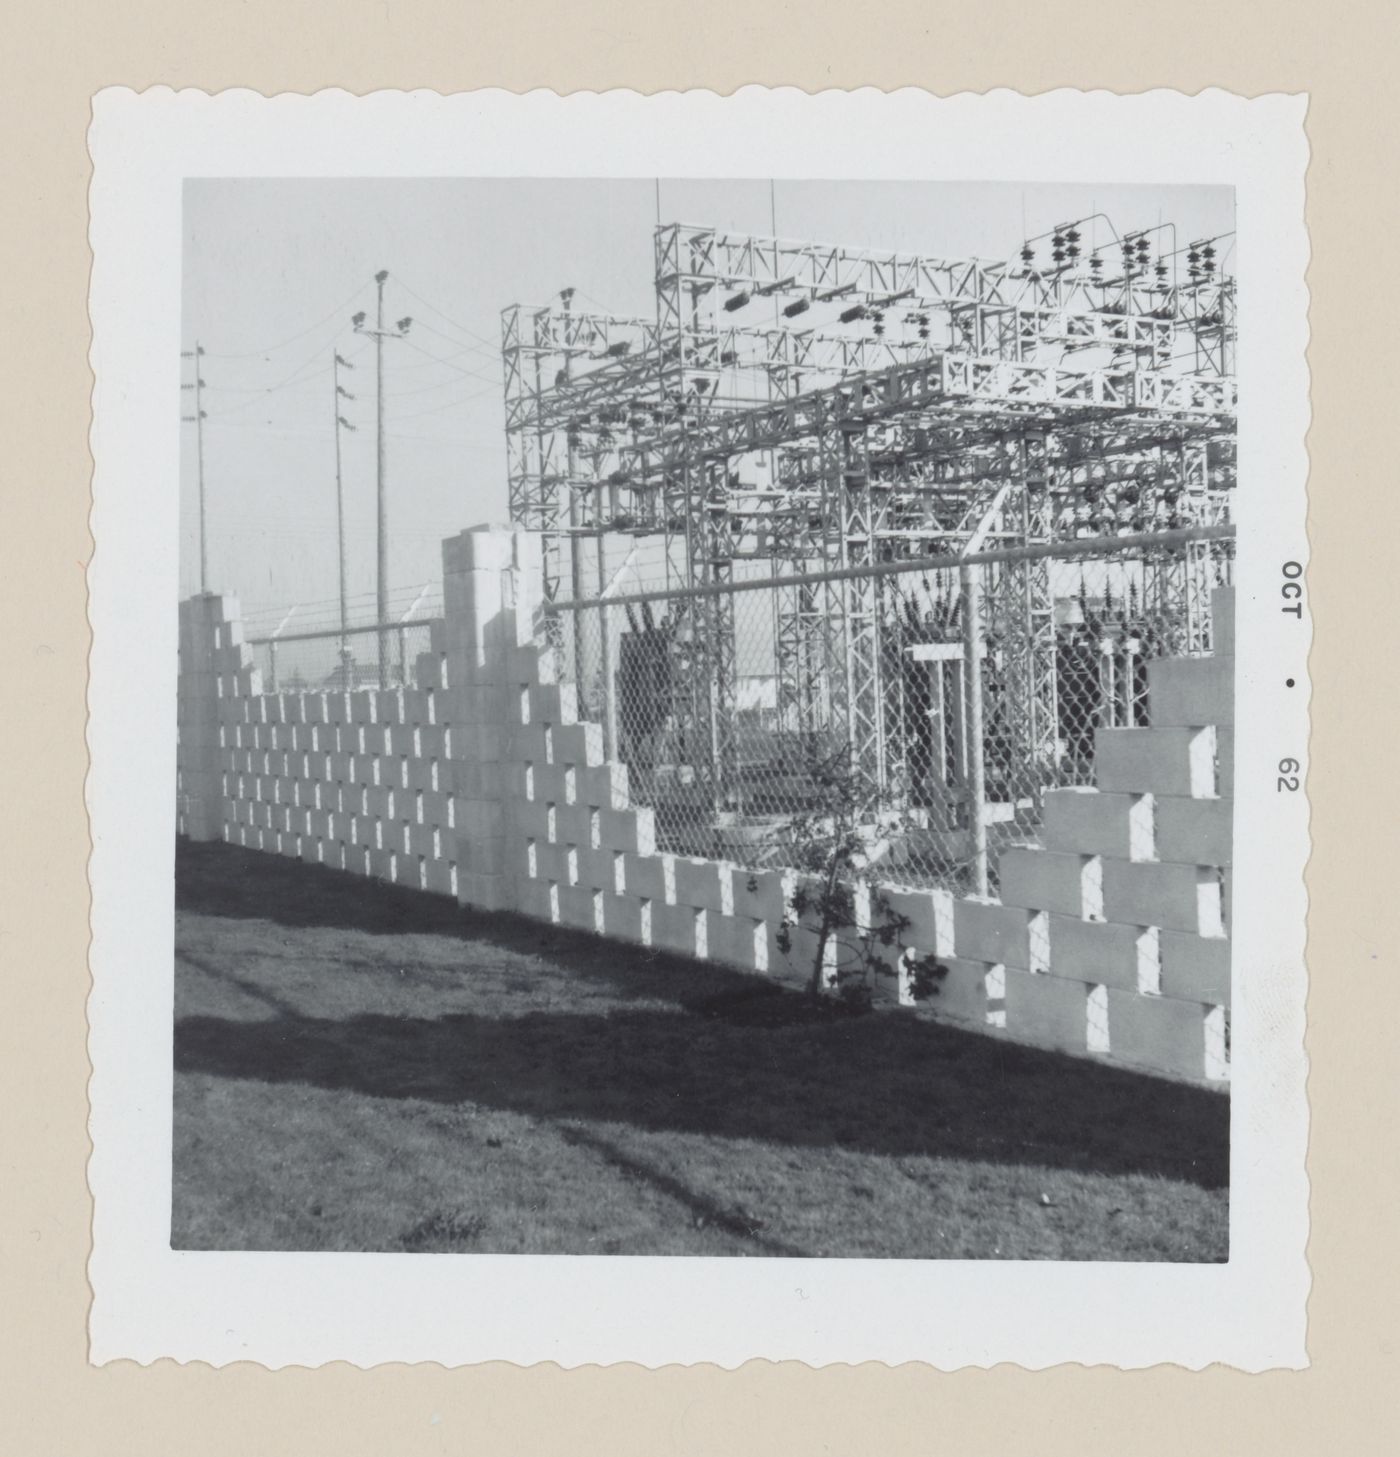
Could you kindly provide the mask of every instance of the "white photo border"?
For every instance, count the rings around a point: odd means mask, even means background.
[[[750,87],[735,93],[395,93],[262,96],[252,91],[103,90],[93,102],[91,219],[95,458],[87,795],[93,835],[90,1032],[93,1229],[90,1359],[296,1365],[403,1362],[712,1363],[731,1368],[751,1358],[973,1366],[1226,1364],[1251,1371],[1306,1366],[1307,1115],[1304,1036],[1307,801],[1276,790],[1278,760],[1307,762],[1310,620],[1281,613],[1282,563],[1305,564],[1308,420],[1304,96],[1056,91],[1031,98],[1009,91],[938,98],[917,90],[808,93]],[[1240,432],[1237,519],[1237,751],[1232,1116],[1229,1261],[1225,1265],[191,1252],[170,1250],[178,446],[182,185],[188,177],[774,177],[1233,185],[1238,209]]]

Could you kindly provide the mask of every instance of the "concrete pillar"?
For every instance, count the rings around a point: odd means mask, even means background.
[[[507,854],[507,825],[512,736],[521,723],[518,677],[520,653],[534,651],[543,591],[539,538],[531,533],[481,525],[444,541],[445,667],[452,729],[451,758],[459,791],[459,832],[456,837],[458,902],[485,910],[518,909],[517,880]]]
[[[236,601],[213,594],[201,594],[179,603],[179,655],[177,717],[177,833],[195,841],[216,840],[222,837],[222,752],[219,739],[221,688],[237,682],[236,675],[227,672],[230,650],[242,642]]]

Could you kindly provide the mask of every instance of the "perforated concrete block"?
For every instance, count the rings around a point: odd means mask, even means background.
[[[593,826],[592,812],[588,806],[575,803],[571,804],[564,803],[554,805],[555,827],[554,837],[558,842],[578,846],[590,846],[592,842]]]
[[[1187,932],[1163,931],[1161,935],[1161,993],[1163,997],[1226,1006],[1231,1005],[1231,964],[1230,941],[1224,937],[1203,937]]]
[[[1142,961],[1148,949],[1140,943],[1150,938],[1143,927],[1107,922],[1092,922],[1052,913],[1048,920],[1050,974],[1137,991],[1140,976],[1149,974]]]
[[[1205,1028],[1207,1008],[1203,1005],[1161,997],[1145,997],[1109,988],[1108,997],[1109,1055],[1114,1061],[1139,1069],[1179,1078],[1200,1079],[1205,1077]]]
[[[524,722],[546,723],[557,726],[577,723],[577,705],[574,684],[533,684],[524,688],[523,695],[528,708],[529,718]]]
[[[732,907],[732,888],[719,862],[681,857],[675,859],[675,899],[678,904],[707,909],[720,913]]]
[[[426,865],[426,882],[424,887],[428,892],[439,895],[454,895],[453,879],[449,862],[442,860],[429,860]],[[496,906],[492,909],[500,909],[505,907]]]
[[[436,689],[442,687],[440,659],[438,653],[432,651],[417,654],[415,658],[415,680],[421,689]]]
[[[991,1005],[988,994],[988,977],[992,970],[990,964],[949,956],[939,957],[939,964],[946,968],[948,974],[936,981],[937,993],[926,999],[913,1003],[928,1010],[936,1019],[968,1025],[986,1026]],[[914,1000],[907,994],[902,1000],[907,1004]]]
[[[731,867],[729,871],[732,904],[736,915],[776,922],[785,914],[794,878],[787,872],[774,870],[753,871],[743,867]]]
[[[537,683],[552,683],[557,681],[555,659],[552,651],[536,645],[527,645],[509,649],[504,667],[504,681],[511,684],[526,685]]]
[[[534,878],[550,881],[568,883],[570,872],[570,863],[567,847],[536,841],[533,848],[535,868]]]
[[[876,885],[872,890],[872,917],[877,926],[883,923],[878,901],[883,898],[895,916],[906,918],[910,924],[902,933],[903,944],[917,949],[921,953],[952,954],[954,947],[954,921],[953,896],[948,891],[898,888]]]
[[[1217,655],[1210,657],[1161,658],[1148,662],[1147,669],[1149,686],[1148,709],[1152,725],[1161,727],[1174,726],[1232,725],[1234,721],[1234,657]]]
[[[652,924],[651,945],[679,954],[703,958],[707,952],[708,927],[704,920],[706,912],[690,906],[668,905],[653,901],[651,907]]]
[[[617,763],[605,763],[597,766],[586,766],[577,768],[577,795],[582,802],[605,809],[622,810],[629,808],[628,772],[626,765]]]
[[[547,805],[540,801],[529,801],[515,800],[508,804],[508,817],[514,828],[522,837],[548,843],[551,819]]]
[[[1153,926],[1210,935],[1220,933],[1223,924],[1219,874],[1207,867],[1161,862],[1138,863],[1104,860],[1104,917],[1110,921],[1139,926]]]
[[[707,921],[707,959],[743,971],[759,973],[767,969],[767,939],[763,923],[752,918],[712,914]]]
[[[415,800],[415,818],[421,810],[421,822],[444,829],[457,829],[457,798],[452,794],[440,791],[420,791]]]
[[[1024,909],[972,898],[958,898],[953,904],[954,953],[963,958],[1021,968],[1030,967],[1030,913]]]
[[[621,895],[605,891],[603,897],[604,931],[606,935],[637,944],[644,944],[642,908],[637,897],[625,894]]]
[[[433,700],[433,694],[420,686],[416,688],[401,688],[397,690],[399,709],[398,723],[408,727],[419,727],[433,722],[429,706]]]
[[[1216,866],[1230,865],[1232,858],[1233,799],[1187,799],[1163,798],[1158,800],[1156,811],[1156,841],[1158,858],[1165,861]]]
[[[444,792],[447,788],[444,777],[444,767],[441,761],[414,758],[409,760],[407,768],[407,789],[425,792]]]
[[[605,909],[601,895],[593,888],[582,885],[569,885],[560,883],[558,891],[560,923],[580,930],[601,932],[605,922]]]
[[[654,813],[649,807],[623,810],[599,809],[599,828],[602,844],[606,847],[645,856],[655,852]]]
[[[1102,862],[1096,857],[1029,847],[1012,846],[1003,851],[998,860],[999,899],[1005,905],[1084,918],[1102,915]]]
[[[503,873],[520,877],[534,877],[537,861],[537,855],[532,843],[515,832],[509,832],[506,837],[506,867]]]
[[[556,767],[562,775],[562,765],[553,754],[553,733],[541,723],[513,727],[509,735],[509,756],[513,761],[533,764],[538,771]],[[537,797],[542,797],[537,787]]]
[[[1166,728],[1099,729],[1095,736],[1095,781],[1100,790],[1190,797],[1215,794],[1215,730],[1211,728]]]
[[[554,728],[554,756],[557,762],[579,766],[598,766],[604,763],[602,725],[589,722],[562,726]]]
[[[1042,1047],[1074,1053],[1085,1053],[1088,1049],[1088,1025],[1089,985],[1063,977],[1030,973],[1007,966],[1005,970],[1005,1018],[1007,1031],[1016,1037]]]
[[[633,854],[625,853],[625,875],[628,892],[658,904],[673,902],[675,893],[675,864],[673,856]]]
[[[1089,788],[1059,788],[1045,793],[1040,838],[1047,849],[1130,859],[1152,858],[1153,853],[1153,797],[1149,794],[1109,793]]]
[[[617,893],[618,867],[616,862],[617,852],[585,847],[577,848],[577,866],[580,883]]]
[[[557,890],[550,882],[540,879],[525,879],[516,881],[514,906],[520,913],[539,921],[550,923],[556,920]],[[459,870],[459,887],[464,878]]]
[[[809,984],[815,951],[815,943],[808,932],[794,930],[790,932],[788,950],[784,951],[780,943],[780,930],[771,922],[765,922],[767,946],[767,968],[765,975],[769,978],[795,988],[804,988]]]

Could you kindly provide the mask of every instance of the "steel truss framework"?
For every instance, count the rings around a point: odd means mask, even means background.
[[[724,585],[741,563],[769,562],[775,575],[1112,531],[1135,532],[1227,519],[1235,469],[1235,280],[1216,270],[1214,239],[1167,251],[1168,227],[1121,236],[1101,251],[1082,248],[1084,224],[1067,223],[1010,262],[903,255],[744,235],[674,223],[655,230],[655,321],[574,310],[571,288],[547,307],[510,306],[502,316],[511,519],[544,534],[548,595],[581,600],[590,593],[567,564],[563,542],[613,532],[662,537],[679,586]],[[889,578],[857,578],[776,593],[778,701],[784,716],[846,745],[874,801],[889,799],[901,780],[902,735],[888,732],[903,676],[885,673]],[[982,606],[1000,626],[1015,751],[1033,766],[1055,757],[1055,622],[1047,565],[1037,560],[995,574]],[[694,767],[720,807],[733,807],[735,650],[732,600],[719,593],[693,607],[690,694],[678,708]],[[1190,553],[1152,568],[1151,592],[1186,625],[1183,649],[1202,648],[1209,574]]]

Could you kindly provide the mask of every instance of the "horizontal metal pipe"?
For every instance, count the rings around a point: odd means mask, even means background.
[[[395,621],[347,627],[343,634],[339,627],[321,630],[279,634],[245,638],[248,645],[255,646],[273,643],[280,644],[326,639],[352,638],[358,635],[365,635],[423,627],[445,621],[440,617],[414,618],[408,622]]]
[[[906,559],[855,568],[831,569],[776,578],[764,577],[719,585],[659,590],[607,598],[610,606],[706,598],[736,593],[921,572],[957,570],[963,566],[1053,558],[1064,559],[1105,555],[1147,547],[1170,548],[1200,541],[1234,539],[1235,529],[1233,523],[1177,529],[1170,532],[1088,538],[987,551],[964,556],[952,555]],[[598,605],[595,599],[570,599],[546,604],[549,611],[585,611]]]

